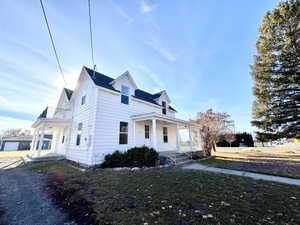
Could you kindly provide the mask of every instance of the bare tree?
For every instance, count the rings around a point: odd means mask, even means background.
[[[236,137],[235,133],[230,133],[232,132],[225,134],[225,140],[230,144],[230,148],[232,145],[232,141],[233,143],[236,139]]]
[[[210,156],[211,154],[212,148],[215,152],[216,150],[216,144],[221,138],[223,136],[231,131],[233,126],[233,122],[234,121],[230,120],[230,115],[226,113],[213,112],[213,109],[209,109],[205,112],[199,112],[195,120],[191,120],[191,121],[200,125],[200,133],[202,141],[202,147],[204,151],[204,155],[206,156]]]
[[[31,134],[31,131],[30,130],[18,129],[6,129],[8,130],[3,130],[0,135],[2,137],[14,137],[23,136],[27,136]]]

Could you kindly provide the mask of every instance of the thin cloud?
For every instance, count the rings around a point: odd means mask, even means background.
[[[129,16],[127,12],[119,5],[112,0],[110,0],[110,2],[113,7],[118,14],[122,17],[127,20],[128,24],[132,23],[133,22],[133,18]]]
[[[140,2],[139,0],[140,8],[141,13],[146,14],[151,12],[155,10],[156,9],[156,5],[152,5],[148,4],[145,0],[141,0]]]
[[[0,116],[0,126],[1,130],[16,128],[20,128],[31,129],[31,126],[33,122],[29,120],[15,119],[17,118],[6,117]]]
[[[135,65],[134,65],[137,69],[148,75],[150,78],[155,84],[155,88],[151,90],[154,92],[154,93],[162,90],[165,89],[165,85],[163,80],[162,80],[158,74],[150,70],[147,66],[141,64],[137,64]]]
[[[162,45],[160,41],[156,39],[151,39],[153,40],[147,41],[146,40],[145,44],[157,52],[163,57],[169,61],[171,62],[175,62],[177,59],[176,55],[171,52],[166,48]]]

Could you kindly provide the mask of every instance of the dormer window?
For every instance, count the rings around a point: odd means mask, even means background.
[[[162,114],[166,115],[167,108],[166,107],[166,102],[164,101],[162,101]]]
[[[129,104],[129,87],[122,85],[121,90],[121,103],[125,104]]]

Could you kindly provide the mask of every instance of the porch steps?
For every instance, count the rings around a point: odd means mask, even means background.
[[[180,164],[184,164],[192,161],[191,154],[190,152],[185,153],[177,152],[161,152],[160,155],[166,157],[176,165]]]
[[[51,161],[56,161],[65,159],[66,158],[62,155],[57,154],[53,153],[48,153],[50,154],[47,154],[39,156],[35,156],[28,154],[27,156],[23,157],[22,158],[22,159],[24,162],[25,163],[42,162]]]

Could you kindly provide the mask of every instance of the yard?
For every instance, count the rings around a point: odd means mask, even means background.
[[[185,170],[178,168],[169,168],[138,171],[80,170],[75,164],[64,161],[33,164],[27,168],[50,175],[46,189],[58,206],[64,208],[72,218],[79,224],[119,224],[126,225],[141,224],[145,225],[150,224],[170,225],[183,224],[218,224],[223,225],[230,224],[235,225],[240,224],[244,225],[253,224],[268,224],[285,225],[300,224],[300,191],[299,187],[275,183],[260,181],[234,176],[199,171]]]
[[[300,151],[295,150],[291,149],[273,148],[274,149],[266,148],[244,148],[240,150],[236,148],[221,148],[212,154],[216,157],[200,162],[203,164],[217,167],[237,170],[241,170],[266,174],[289,177],[294,178],[300,178]]]

